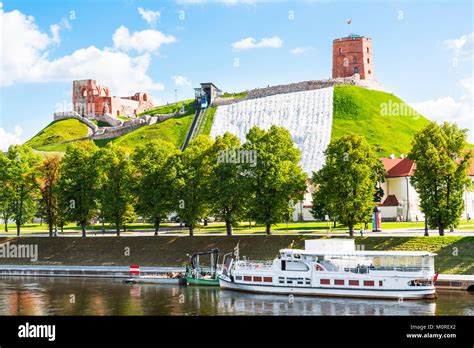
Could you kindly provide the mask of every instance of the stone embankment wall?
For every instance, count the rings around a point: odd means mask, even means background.
[[[76,119],[85,124],[91,129],[93,133],[97,132],[99,128],[97,125],[85,118],[78,114],[78,113],[74,111],[70,111],[68,112],[55,112],[54,115],[54,121],[64,120],[69,119]]]
[[[351,77],[322,80],[312,80],[289,84],[265,87],[266,88],[259,88],[248,91],[248,95],[243,98],[217,98],[212,102],[213,106],[220,106],[233,104],[241,101],[266,97],[280,94],[284,94],[319,89],[330,87],[337,85],[353,85],[369,89],[378,90],[383,90],[382,86],[375,80],[361,80],[359,75],[357,74]]]
[[[125,121],[121,119],[115,117],[110,114],[106,114],[100,116],[94,115],[88,116],[87,118],[92,120],[103,121],[109,124],[114,127],[121,126],[123,125]]]

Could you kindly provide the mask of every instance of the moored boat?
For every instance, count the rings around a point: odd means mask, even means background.
[[[218,261],[219,249],[216,248],[208,251],[195,253],[190,256],[190,262],[186,267],[185,274],[185,278],[188,285],[196,285],[219,286],[218,273],[217,266]],[[208,265],[204,265],[201,258],[208,256],[210,260]]]
[[[436,278],[434,270],[434,253],[418,251],[365,251],[355,250],[354,240],[348,239],[305,240],[305,249],[283,249],[279,251],[279,256],[272,261],[255,261],[227,259],[219,280],[221,288],[258,293],[294,295],[306,295],[340,297],[385,298],[396,299],[423,299],[436,297],[436,291],[434,285]]]

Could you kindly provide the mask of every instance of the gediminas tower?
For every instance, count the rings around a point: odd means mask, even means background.
[[[352,34],[346,37],[333,40],[333,63],[332,78],[341,78],[353,76],[355,74],[359,74],[361,79],[366,80],[370,80],[374,79],[374,73],[372,55],[372,39],[362,36]]]

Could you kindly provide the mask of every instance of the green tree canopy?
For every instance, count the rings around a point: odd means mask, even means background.
[[[40,186],[41,198],[39,202],[41,214],[48,224],[50,238],[53,235],[53,227],[58,224],[59,214],[59,204],[57,186],[59,179],[60,157],[57,155],[52,155],[44,158],[43,162],[39,168],[40,176]]]
[[[190,236],[193,236],[193,232],[199,219],[206,217],[209,210],[208,198],[209,180],[213,166],[211,153],[213,142],[209,136],[200,134],[197,138],[190,142],[189,146],[179,155],[179,164],[177,185],[178,189],[177,194],[178,201],[177,208],[178,214],[181,219],[185,221],[189,228]]]
[[[460,129],[456,124],[450,124],[446,122],[441,125],[433,122],[415,135],[411,152],[408,157],[416,162],[416,169],[411,181],[420,198],[420,205],[430,228],[437,228],[440,235],[444,235],[444,229],[450,226],[457,226],[461,217],[464,205],[463,194],[466,186],[469,182],[468,175],[468,170],[471,159],[471,153],[464,151],[467,147],[467,130]]]
[[[12,145],[8,150],[6,157],[6,161],[7,167],[5,177],[7,181],[6,184],[7,189],[3,193],[7,195],[6,200],[9,205],[9,209],[12,218],[15,222],[17,230],[17,234],[19,237],[21,225],[33,217],[36,210],[36,204],[38,196],[38,189],[39,185],[37,180],[38,176],[38,166],[41,160],[40,156],[34,153],[32,149],[26,145]]]
[[[382,164],[377,158],[372,148],[363,136],[350,135],[331,141],[326,152],[326,164],[321,170],[313,174],[313,181],[316,186],[315,194],[313,196],[313,206],[317,206],[319,202],[324,202],[324,210],[337,216],[340,221],[349,227],[349,233],[352,237],[355,224],[367,222],[370,218],[374,203],[377,182],[381,181],[385,172]]]
[[[60,165],[60,178],[58,183],[58,187],[60,207],[60,213],[64,216],[60,219],[67,221],[75,221],[81,226],[82,236],[86,238],[86,226],[88,221],[92,218],[97,207],[96,202],[96,194],[99,181],[100,167],[96,161],[96,153],[98,148],[94,144],[82,143],[79,142],[69,145]]]
[[[121,228],[127,220],[127,217],[133,213],[133,178],[132,165],[128,158],[128,154],[114,144],[110,143],[106,147],[101,149],[96,152],[96,159],[95,163],[100,167],[99,180],[97,195],[100,199],[100,206],[101,214],[105,220],[115,225],[117,236],[120,236],[120,232]]]
[[[242,217],[245,210],[245,206],[249,199],[249,194],[244,177],[245,164],[250,162],[252,159],[247,152],[240,147],[240,141],[236,136],[227,132],[222,136],[216,138],[211,151],[213,160],[213,169],[210,176],[209,191],[209,196],[208,200],[213,214],[224,219],[226,226],[227,235],[232,235],[232,225],[237,223]]]
[[[271,234],[271,225],[280,222],[289,216],[292,209],[292,203],[303,198],[306,187],[307,176],[299,165],[300,157],[300,152],[294,145],[289,131],[282,127],[273,126],[267,131],[253,126],[247,135],[243,149],[247,151],[254,151],[255,163],[249,163],[245,165],[249,191],[253,195],[249,205],[250,216],[257,222],[265,225],[267,234]]]
[[[166,217],[169,213],[173,212],[177,205],[177,158],[178,152],[172,143],[159,140],[155,140],[137,147],[132,157],[135,171],[136,180],[135,191],[137,198],[136,210],[145,217],[153,220],[155,231],[155,236],[158,235],[161,220]]]

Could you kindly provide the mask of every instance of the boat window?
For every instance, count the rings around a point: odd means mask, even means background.
[[[244,276],[244,281],[251,281],[252,279],[252,277],[250,276]]]
[[[265,282],[272,282],[273,280],[273,278],[271,277],[264,277],[263,280]]]
[[[330,283],[330,279],[320,279],[320,284],[329,285]]]
[[[283,264],[282,266],[282,270],[293,271],[308,271],[309,269],[308,264],[307,266],[304,262],[296,261],[287,261],[285,267],[285,269],[283,269]]]
[[[366,280],[364,282],[364,286],[374,286],[374,281],[370,281]]]
[[[294,254],[294,258],[296,259],[300,259],[301,257],[301,255],[299,254]]]
[[[286,270],[286,262],[287,261],[283,260],[281,262],[281,270]]]
[[[255,277],[254,275],[253,280],[255,282],[261,282],[262,281],[262,277]]]
[[[357,286],[359,285],[359,281],[357,280],[349,280],[349,285],[352,286]]]
[[[242,280],[242,276],[236,276],[236,280]]]
[[[345,284],[344,280],[340,279],[336,279],[334,283],[336,284],[334,285],[345,285]]]

